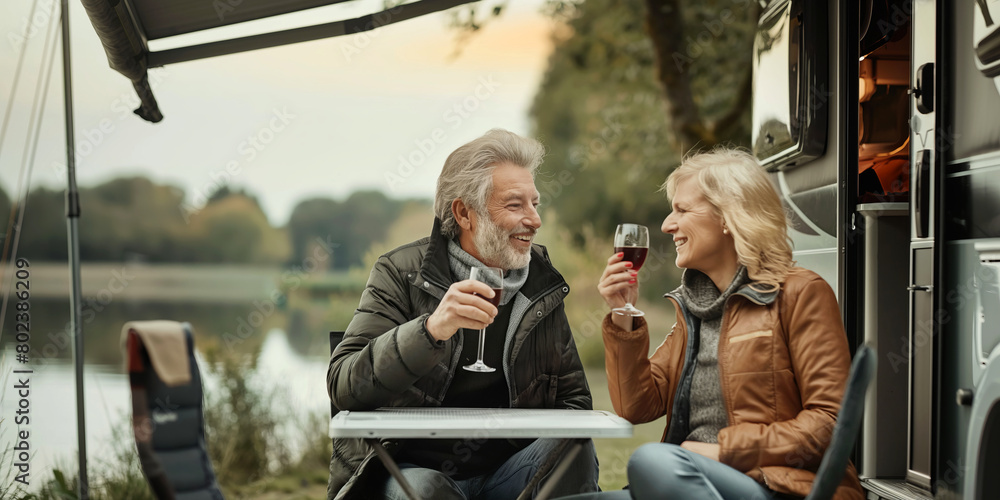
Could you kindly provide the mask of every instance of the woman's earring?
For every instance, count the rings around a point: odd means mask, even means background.
[[[724,225],[723,230],[723,234],[729,235],[727,234],[729,234],[728,227],[727,229]]]

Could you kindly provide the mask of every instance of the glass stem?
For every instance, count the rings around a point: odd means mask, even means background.
[[[480,331],[478,347],[478,354],[477,359],[479,364],[483,363],[484,350],[485,336],[485,329],[481,329]]]

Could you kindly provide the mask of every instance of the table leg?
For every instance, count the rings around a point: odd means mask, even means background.
[[[420,500],[420,498],[415,492],[411,486],[406,480],[398,466],[392,457],[382,445],[378,439],[370,438],[364,440],[372,447],[376,454],[390,473],[398,482],[410,500]]]
[[[562,440],[558,446],[553,450],[539,468],[536,473],[522,491],[516,500],[527,500],[531,498],[531,494],[534,489],[550,471],[556,468],[540,490],[535,500],[544,500],[551,492],[572,461],[586,443],[587,439],[572,439],[568,438]]]
[[[535,500],[546,500],[551,493],[555,486],[569,468],[572,462],[582,449],[586,440],[577,439],[573,441],[569,449],[563,456],[561,461],[540,490]]]

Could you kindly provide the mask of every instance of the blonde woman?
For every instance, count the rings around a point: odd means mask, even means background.
[[[643,318],[609,314],[603,324],[609,388],[616,413],[636,424],[668,416],[662,442],[644,445],[633,454],[628,469],[631,498],[719,499],[795,498],[807,495],[832,433],[850,366],[849,350],[835,295],[829,285],[814,272],[794,266],[785,215],[779,198],[762,167],[748,152],[732,149],[720,149],[689,157],[668,178],[662,187],[673,205],[660,230],[672,237],[677,252],[676,265],[684,269],[681,286],[666,295],[678,319],[654,354],[648,357],[650,327],[663,329],[666,325],[648,325]],[[637,274],[620,253],[610,257],[597,288],[611,309],[637,297]],[[850,465],[836,493],[836,499],[862,499],[862,492],[854,467]]]

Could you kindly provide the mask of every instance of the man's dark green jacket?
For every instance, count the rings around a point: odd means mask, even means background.
[[[446,341],[435,341],[425,329],[425,320],[435,309],[453,281],[448,263],[447,240],[440,233],[440,222],[435,220],[431,236],[398,248],[380,257],[373,268],[359,305],[341,343],[332,355],[327,376],[328,391],[335,406],[342,410],[369,410],[380,407],[439,407],[459,366],[463,335],[455,335]],[[562,302],[569,291],[567,283],[552,266],[544,246],[533,245],[528,277],[521,290],[531,303],[512,335],[505,340],[503,368],[512,408],[545,408],[592,409],[592,399]],[[373,498],[373,490],[386,476],[383,468],[369,446],[356,439],[334,439],[328,495],[330,499]],[[383,442],[391,453],[398,448],[398,442]]]

